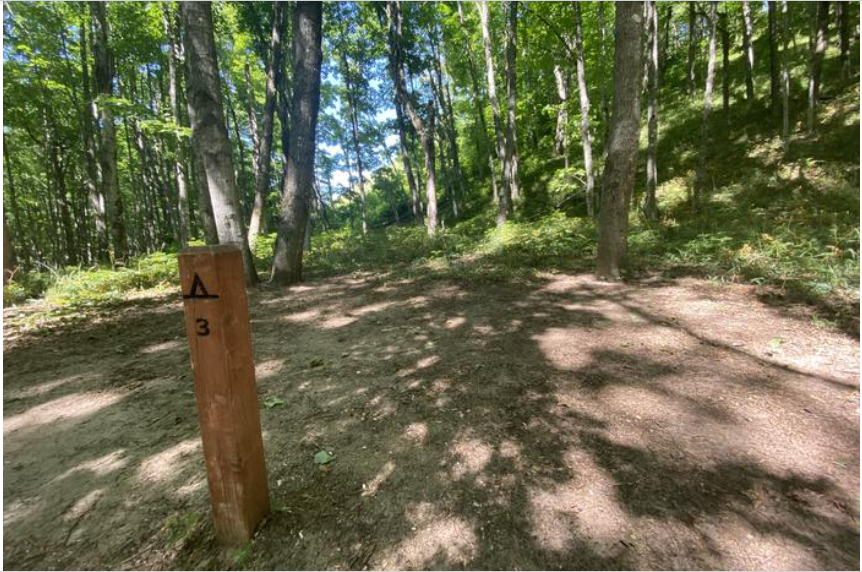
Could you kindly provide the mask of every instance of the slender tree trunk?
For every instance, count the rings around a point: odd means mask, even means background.
[[[172,9],[164,4],[164,27],[169,43],[168,61],[169,65],[169,97],[171,110],[174,123],[179,128],[182,124],[180,113],[178,75],[177,67],[181,59],[179,44],[176,39],[174,20]],[[176,156],[174,163],[174,176],[177,189],[177,203],[179,216],[178,233],[181,247],[185,247],[188,243],[190,232],[190,214],[184,166],[183,145],[179,142],[174,145],[173,150]]]
[[[479,12],[482,29],[488,88],[488,95],[492,110],[492,114],[494,123],[495,141],[497,156],[503,167],[503,183],[498,202],[498,210],[496,221],[498,226],[505,223],[510,213],[512,197],[511,192],[512,170],[508,155],[506,154],[505,141],[496,89],[496,83],[489,25],[489,19],[488,4],[486,0],[480,0],[479,5]]]
[[[292,29],[293,74],[292,125],[286,161],[281,208],[278,219],[278,227],[272,267],[272,281],[282,285],[289,285],[302,280],[303,245],[315,180],[314,166],[316,143],[316,132],[320,102],[322,19],[322,2],[297,2],[293,10]]]
[[[849,3],[842,1],[835,2],[836,11],[837,29],[839,36],[840,55],[841,67],[841,76],[843,80],[850,76],[851,72],[850,43],[850,32],[849,28],[850,18],[848,13]]]
[[[727,14],[728,3],[725,3],[720,16],[720,27],[722,39],[722,104],[725,132],[729,134],[730,128],[730,112],[729,108],[730,96],[730,81],[729,64],[730,44],[731,40]]]
[[[98,112],[92,94],[92,89],[89,68],[88,48],[90,40],[88,34],[89,27],[85,14],[85,6],[82,5],[80,28],[81,36],[80,40],[82,87],[84,108],[82,112],[82,134],[85,151],[87,168],[87,175],[85,183],[94,225],[95,235],[95,257],[103,263],[109,260],[109,242],[106,223],[105,202],[102,194],[101,169],[94,131]]]
[[[422,206],[417,187],[407,142],[406,130],[407,128],[404,119],[403,107],[396,92],[395,102],[396,116],[398,127],[400,150],[403,166],[407,180],[411,198],[412,213],[415,220],[421,222],[423,218]]]
[[[201,147],[200,153],[219,239],[219,243],[236,245],[242,251],[247,286],[256,284],[257,276],[246,238],[246,232],[241,215],[230,145],[226,129],[222,105],[220,82],[213,31],[212,6],[205,2],[183,2],[179,4],[185,33],[188,73],[188,108],[195,140]]]
[[[519,170],[519,158],[517,138],[517,70],[516,66],[517,42],[518,2],[514,0],[508,0],[508,25],[506,29],[506,61],[507,103],[506,155],[510,165],[510,193],[511,201],[519,200],[520,195]]]
[[[402,51],[402,28],[400,4],[399,0],[391,0],[386,3],[389,21],[389,34],[390,48],[394,53],[395,72],[396,78],[395,84],[396,92],[412,123],[414,128],[422,143],[423,153],[425,158],[426,176],[426,226],[428,234],[432,235],[436,232],[437,220],[436,179],[434,138],[434,112],[433,99],[429,101],[428,108],[427,126],[416,111],[407,92],[406,81]]]
[[[568,138],[566,130],[568,122],[567,102],[568,98],[568,81],[564,76],[559,65],[554,65],[554,72],[557,90],[560,101],[558,107],[555,134],[555,140],[554,151],[556,155],[564,157],[564,165],[567,170],[569,167],[568,142]]]
[[[754,53],[752,42],[753,32],[752,21],[749,3],[747,0],[743,0],[742,5],[743,24],[742,28],[743,34],[743,48],[745,64],[746,98],[749,102],[753,101],[755,96],[753,75],[755,62]]]
[[[642,2],[621,2],[616,5],[615,26],[615,46],[613,80],[614,94],[608,155],[604,170],[604,189],[600,214],[596,272],[599,279],[619,281],[627,253],[628,223],[630,201],[635,180],[640,114],[639,92],[641,88],[643,11]]]
[[[497,170],[494,159],[494,153],[491,147],[488,135],[488,130],[484,114],[484,98],[479,88],[477,68],[471,44],[468,40],[466,47],[472,94],[478,120],[479,140],[482,150],[479,154],[479,166],[481,178],[482,156],[486,154],[491,177],[492,195],[495,201],[499,198],[497,175]],[[460,25],[465,28],[465,20],[461,3],[459,0],[457,4]]]
[[[365,187],[363,162],[361,154],[361,148],[359,134],[359,123],[357,105],[355,97],[355,91],[356,87],[350,75],[349,64],[346,54],[341,59],[342,64],[341,69],[343,81],[345,82],[346,96],[348,107],[348,118],[350,122],[351,130],[351,141],[353,145],[357,168],[360,203],[361,227],[363,236],[368,233],[367,211],[367,201]]]
[[[717,19],[716,10],[717,2],[710,1],[708,11],[708,42],[709,46],[707,72],[704,94],[702,128],[699,159],[696,177],[694,192],[692,196],[694,210],[699,209],[700,199],[706,188],[706,178],[707,156],[709,148],[709,122],[712,106],[714,79]]]
[[[687,32],[688,40],[688,70],[687,74],[688,82],[688,93],[693,95],[695,88],[695,67],[698,41],[697,32],[696,3],[691,0],[688,4],[688,28]]]
[[[12,158],[12,149],[6,141],[6,135],[4,132],[3,137],[3,155],[4,171],[9,185],[5,187],[6,195],[9,199],[9,204],[14,222],[15,231],[20,245],[26,245],[26,238],[20,205],[18,199],[17,188],[15,178],[15,170]],[[29,256],[24,253],[25,249],[21,248],[22,257],[26,260]],[[5,222],[5,210],[4,212],[4,224]],[[4,236],[9,236],[5,233]]]
[[[829,5],[828,1],[817,2],[816,13],[816,34],[813,44],[810,59],[808,85],[808,96],[807,127],[809,134],[813,133],[816,121],[816,110],[818,103],[822,71],[822,65],[828,43]]]
[[[586,181],[585,190],[588,214],[592,219],[595,215],[594,178],[592,158],[592,146],[589,125],[589,119],[590,105],[585,74],[582,23],[580,3],[573,3],[575,18],[575,35],[576,69],[578,84],[581,121],[581,135]]]
[[[656,198],[657,178],[658,109],[658,87],[659,75],[658,46],[659,42],[658,33],[658,12],[655,0],[649,0],[650,9],[649,13],[650,21],[648,39],[648,139],[646,172],[647,176],[646,191],[643,208],[645,217],[649,220],[654,220],[658,218],[658,211]]]
[[[782,106],[782,134],[783,150],[786,155],[789,151],[790,135],[789,106],[790,81],[789,64],[788,58],[789,54],[789,18],[788,5],[786,0],[781,3],[781,35],[783,44],[780,61],[781,65],[781,84]]]
[[[266,218],[265,214],[266,202],[270,187],[274,122],[277,100],[277,75],[282,66],[282,41],[286,28],[285,8],[282,2],[273,2],[272,28],[269,53],[270,55],[266,78],[266,88],[263,121],[263,131],[260,138],[259,162],[255,184],[254,204],[249,225],[248,237],[249,245],[253,246],[259,234],[266,231]]]
[[[256,182],[258,178],[260,169],[260,143],[256,107],[256,100],[253,83],[251,78],[250,67],[247,61],[244,66],[244,77],[246,89],[246,102],[249,131],[252,142],[253,166],[253,171]]]
[[[98,106],[101,138],[100,157],[102,176],[102,194],[105,198],[107,224],[110,230],[114,259],[123,260],[126,256],[126,234],[122,199],[120,194],[119,181],[116,160],[116,138],[113,114],[108,104],[104,103]],[[108,43],[110,34],[106,2],[90,1],[90,7],[95,29],[93,34],[95,63],[94,70],[96,89],[101,96],[108,98],[113,96],[114,71],[113,62]]]
[[[770,66],[770,99],[772,112],[777,114],[780,105],[781,91],[779,76],[778,47],[778,28],[776,12],[776,2],[772,0],[767,1],[768,23],[769,62]]]

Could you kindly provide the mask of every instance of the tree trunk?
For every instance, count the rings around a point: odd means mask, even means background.
[[[597,275],[599,279],[615,281],[621,279],[621,269],[625,263],[627,251],[629,205],[635,180],[640,111],[639,93],[641,88],[643,9],[641,2],[621,2],[616,5],[615,26],[615,46],[613,80],[614,92],[608,155],[604,170],[603,181],[602,206],[599,217],[599,231],[597,257]]]
[[[201,148],[199,154],[202,161],[220,245],[231,244],[240,248],[242,252],[247,286],[256,284],[257,276],[246,238],[246,233],[241,215],[236,181],[232,163],[232,156],[222,107],[220,81],[213,32],[212,5],[205,2],[183,2],[179,4],[185,33],[188,71],[188,103],[190,119],[195,141]]]
[[[260,162],[260,143],[256,107],[256,100],[253,83],[251,78],[250,67],[247,61],[244,66],[244,77],[246,89],[246,103],[249,131],[252,143],[253,167],[254,177],[256,182],[259,176]]]
[[[168,61],[169,65],[169,97],[171,110],[174,123],[179,128],[182,124],[180,113],[178,75],[177,65],[181,60],[179,45],[176,39],[174,20],[171,8],[164,4],[164,27],[169,43]],[[181,247],[185,247],[188,243],[190,232],[190,214],[183,156],[184,156],[182,143],[178,142],[173,149],[176,156],[174,163],[174,176],[177,189],[177,203],[179,216],[178,235]]]
[[[519,171],[519,157],[517,139],[517,71],[516,67],[517,41],[518,2],[514,0],[508,0],[508,25],[506,29],[506,69],[507,91],[507,114],[506,149],[507,159],[510,165],[510,199],[515,202],[520,196]]]
[[[411,198],[411,203],[414,220],[421,222],[423,218],[422,205],[420,200],[409,151],[407,141],[406,131],[407,127],[404,120],[403,107],[396,92],[394,105],[395,106],[401,156],[403,166],[407,180]]]
[[[357,103],[355,97],[355,86],[350,75],[349,66],[346,53],[341,59],[342,65],[342,78],[345,83],[346,97],[348,105],[348,117],[351,127],[351,138],[356,158],[360,204],[361,224],[362,234],[366,235],[368,231],[367,212],[367,203],[365,187],[363,162],[361,154],[361,149],[359,137],[359,129]]]
[[[592,219],[595,215],[594,178],[592,159],[592,147],[589,126],[589,117],[590,105],[585,74],[581,6],[578,2],[572,4],[574,9],[575,21],[574,33],[578,87],[579,93],[581,124],[581,134],[586,180],[585,192],[588,214]]]
[[[259,163],[256,171],[254,203],[249,225],[248,237],[249,245],[253,247],[258,235],[266,231],[266,217],[265,212],[266,202],[270,187],[274,119],[277,101],[277,75],[282,66],[282,39],[286,30],[286,20],[283,2],[273,2],[272,27],[266,81],[266,87],[263,120],[263,131],[260,136]]]
[[[709,122],[712,106],[714,78],[716,41],[717,16],[716,12],[717,2],[709,2],[708,19],[708,40],[709,46],[707,72],[704,94],[702,126],[699,160],[696,175],[694,192],[692,196],[694,210],[698,209],[701,197],[706,188],[706,176],[707,158],[709,147]]]
[[[725,3],[720,18],[721,25],[720,27],[722,39],[722,104],[725,132],[729,134],[730,128],[730,112],[729,108],[730,92],[730,80],[729,65],[730,43],[731,41],[727,13],[728,4]]]
[[[479,166],[481,178],[482,154],[487,155],[492,187],[492,195],[496,201],[499,196],[496,165],[494,159],[494,153],[491,147],[488,135],[487,126],[484,114],[484,99],[479,88],[478,74],[476,70],[476,65],[472,48],[472,44],[468,41],[466,44],[468,64],[468,69],[470,76],[472,94],[478,120],[479,140],[482,150],[479,154]],[[460,25],[465,28],[465,19],[463,14],[463,10],[460,0],[457,4]]]
[[[11,242],[10,233],[6,221],[5,211],[3,217],[3,284],[6,285],[14,274],[15,270],[16,259],[14,249]]]
[[[560,101],[558,106],[557,115],[554,144],[554,151],[556,155],[564,157],[564,165],[567,170],[569,167],[568,142],[566,129],[568,122],[567,104],[568,96],[568,80],[564,77],[559,65],[554,65],[554,72],[557,90]]]
[[[816,13],[816,34],[813,44],[810,59],[808,85],[808,96],[807,127],[809,134],[813,133],[816,121],[816,110],[818,103],[822,71],[822,65],[828,43],[829,5],[828,1],[817,2]]]
[[[778,49],[778,27],[776,13],[776,2],[772,0],[767,1],[768,23],[769,62],[770,66],[770,94],[771,108],[773,113],[777,113],[779,109],[781,94],[779,75]]]
[[[281,205],[272,268],[272,281],[282,285],[288,285],[302,281],[303,242],[313,194],[313,187],[315,178],[314,165],[316,145],[316,132],[320,102],[322,18],[322,2],[297,2],[293,10],[292,29],[293,75],[292,124],[286,162]]]
[[[96,141],[94,134],[98,112],[92,94],[92,89],[89,68],[88,45],[91,40],[88,35],[89,26],[85,16],[85,6],[82,5],[80,28],[81,34],[80,40],[82,87],[84,108],[82,110],[82,134],[87,166],[87,176],[85,180],[85,186],[93,219],[95,234],[95,257],[103,263],[109,260],[109,242],[107,230],[104,195],[102,195],[101,168]]]
[[[751,14],[748,0],[743,0],[742,5],[743,25],[742,29],[743,33],[743,48],[745,64],[746,98],[749,102],[753,101],[755,96],[753,76],[754,70],[754,52],[752,42],[753,32]]]
[[[695,68],[697,48],[697,30],[696,7],[696,3],[691,0],[688,4],[688,28],[687,32],[688,38],[688,70],[687,74],[688,84],[688,91],[689,95],[693,95],[695,88]]]
[[[426,198],[427,202],[426,221],[427,234],[432,235],[436,232],[437,220],[436,181],[434,137],[433,98],[429,103],[428,125],[419,117],[407,92],[406,80],[402,51],[402,28],[400,4],[400,0],[388,0],[387,9],[389,21],[389,36],[390,48],[394,53],[393,57],[396,79],[395,84],[396,92],[413,125],[414,129],[421,140],[425,161],[426,173]]]
[[[126,234],[122,199],[120,195],[119,180],[116,161],[116,138],[113,114],[108,104],[103,103],[98,106],[101,139],[100,160],[102,175],[102,194],[105,198],[107,225],[110,230],[114,260],[123,260],[126,256]],[[90,1],[90,8],[94,25],[94,76],[97,92],[106,99],[113,96],[114,70],[112,57],[109,48],[109,23],[107,17],[107,6],[106,2]]]
[[[849,28],[850,18],[848,13],[849,3],[842,1],[835,2],[836,9],[837,29],[839,36],[840,55],[841,67],[841,76],[843,80],[850,76],[851,72],[850,43],[850,32]]]
[[[645,217],[649,220],[654,220],[658,218],[658,211],[656,198],[657,178],[657,150],[658,128],[658,85],[659,75],[658,46],[659,42],[658,33],[658,12],[655,0],[649,0],[649,15],[650,19],[648,39],[648,139],[646,172],[647,176],[646,191],[643,208]]]
[[[482,30],[484,51],[485,57],[489,100],[491,105],[494,125],[496,154],[503,167],[503,182],[498,202],[498,210],[496,221],[498,226],[505,224],[511,209],[511,185],[512,177],[511,164],[506,153],[504,135],[497,96],[495,75],[489,27],[489,20],[488,5],[486,0],[480,0],[479,5],[479,12]]]
[[[789,72],[789,20],[788,3],[784,0],[781,6],[781,34],[783,46],[781,53],[781,83],[782,105],[782,134],[783,150],[785,154],[789,152],[790,134],[789,109],[790,75]]]

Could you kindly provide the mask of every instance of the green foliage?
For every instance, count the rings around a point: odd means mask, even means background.
[[[156,252],[131,261],[128,266],[117,269],[103,268],[81,269],[69,269],[58,277],[46,290],[45,300],[57,306],[74,308],[116,302],[122,300],[124,296],[131,292],[155,288],[164,288],[178,283],[178,267],[175,253]]]

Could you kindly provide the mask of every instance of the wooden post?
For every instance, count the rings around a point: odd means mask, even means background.
[[[223,543],[241,547],[251,539],[257,526],[270,509],[266,470],[265,466],[242,255],[236,246],[218,245],[183,249],[178,256],[180,280],[184,301],[185,321],[191,356],[201,433],[216,534]]]

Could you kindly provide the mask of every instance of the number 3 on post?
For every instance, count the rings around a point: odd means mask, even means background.
[[[196,320],[197,328],[196,333],[200,336],[209,336],[210,332],[208,320],[204,318],[200,318]]]

